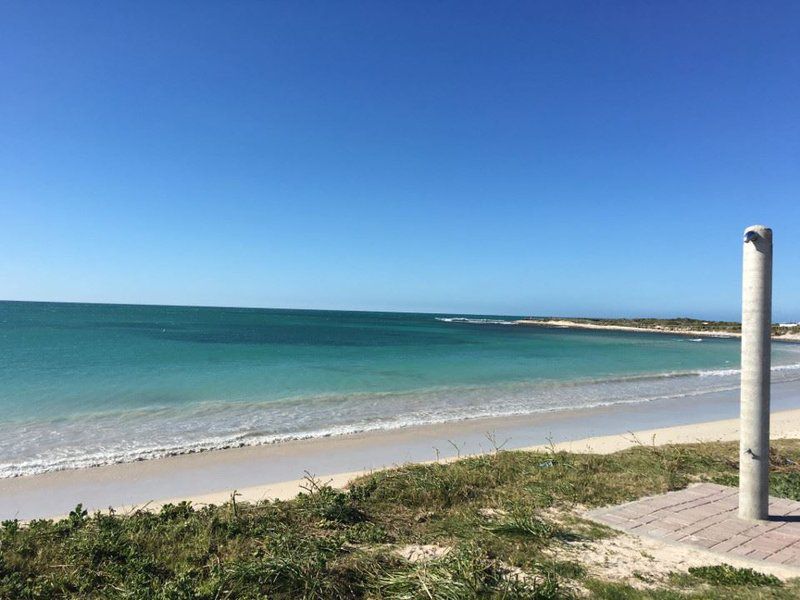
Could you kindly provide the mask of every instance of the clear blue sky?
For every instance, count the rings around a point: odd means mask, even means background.
[[[405,310],[514,314],[739,316],[741,230],[761,222],[775,228],[775,319],[800,319],[800,2],[786,2],[190,2],[35,2],[19,0],[0,4],[0,298],[15,299]]]

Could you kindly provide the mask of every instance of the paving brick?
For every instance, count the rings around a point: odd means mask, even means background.
[[[704,497],[692,501],[680,504],[675,507],[677,512],[681,512],[686,511],[702,506],[706,505],[714,501]]]
[[[706,528],[692,535],[697,537],[701,537],[713,540],[717,543],[729,539],[739,533],[738,531],[732,531],[725,527],[725,523]]]
[[[682,528],[690,525],[694,522],[690,519],[681,517],[678,515],[668,515],[658,520],[659,521],[676,529]]]
[[[682,539],[678,540],[682,542],[708,549],[719,543],[719,541],[708,537],[692,535]]]
[[[608,514],[603,516],[603,520],[605,523],[617,525],[622,525],[630,523],[629,519],[619,516],[615,514]]]
[[[798,539],[800,539],[800,522],[786,522],[780,529],[781,534],[789,535]]]
[[[720,514],[702,518],[681,530],[684,535],[692,535],[710,527],[715,526],[723,522],[727,517]]]
[[[764,551],[769,553],[773,553],[783,548],[781,547],[777,547],[768,541],[758,537],[757,538],[753,538],[742,544],[742,547],[751,550],[755,550]]]
[[[784,563],[792,561],[800,561],[800,553],[790,548],[785,548],[773,554],[768,557],[770,562],[777,562]]]
[[[724,554],[756,560],[800,567],[800,502],[770,498],[770,509],[773,519],[767,522],[750,522],[737,519],[738,490],[714,484],[702,484],[688,489],[669,493],[620,506],[593,511],[589,516],[617,528],[637,535],[674,541]]]
[[[770,543],[773,547],[781,549],[790,546],[797,541],[797,537],[790,535],[782,534],[779,529],[778,531],[773,531],[761,536],[763,540]]]
[[[738,546],[725,553],[739,557],[745,556],[752,552],[752,549],[742,546]]]
[[[750,538],[746,536],[742,535],[735,535],[722,541],[709,549],[719,552],[726,552],[743,544],[750,540]]]

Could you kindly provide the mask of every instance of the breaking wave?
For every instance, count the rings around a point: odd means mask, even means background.
[[[438,387],[404,392],[337,394],[286,398],[276,401],[231,403],[223,401],[202,403],[191,407],[154,406],[133,411],[111,411],[50,420],[0,424],[0,455],[7,459],[0,466],[0,478],[160,458],[168,456],[236,447],[270,444],[302,439],[319,438],[483,418],[512,416],[626,404],[637,404],[733,390],[738,387],[739,369],[713,369],[559,381],[535,381],[479,386]],[[773,382],[800,380],[800,363],[773,366]]]
[[[480,318],[454,317],[435,317],[437,321],[452,323],[486,324],[509,325],[517,325],[517,322],[500,319]]]

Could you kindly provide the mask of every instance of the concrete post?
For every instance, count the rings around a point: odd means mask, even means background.
[[[763,226],[755,225],[745,229],[743,255],[741,368],[739,517],[748,520],[766,520],[768,516],[769,477],[771,325],[772,283],[772,230]]]

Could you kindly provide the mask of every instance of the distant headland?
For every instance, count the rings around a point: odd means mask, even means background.
[[[597,318],[531,317],[516,321],[517,324],[534,326],[574,328],[600,330],[633,331],[712,337],[741,337],[741,326],[740,322],[722,321],[712,321],[681,317],[668,319],[650,318],[619,318],[613,319]],[[800,342],[800,324],[792,323],[773,324],[772,331],[773,338],[784,341]]]

